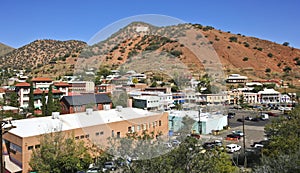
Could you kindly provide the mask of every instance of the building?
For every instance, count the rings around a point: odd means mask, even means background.
[[[5,145],[8,150],[5,156],[6,160],[5,169],[13,172],[12,169],[21,171],[25,173],[30,171],[29,163],[33,149],[40,147],[40,138],[42,134],[61,132],[69,136],[74,135],[75,139],[82,140],[95,144],[101,147],[107,147],[107,137],[114,137],[118,138],[125,137],[127,133],[137,132],[139,135],[145,130],[152,132],[156,135],[160,133],[167,136],[168,130],[168,113],[155,113],[144,110],[133,108],[123,108],[119,109],[114,109],[98,111],[89,111],[80,113],[63,115],[53,114],[53,116],[18,120],[12,121],[12,124],[17,127],[12,129],[9,132],[3,135]]]
[[[275,89],[266,89],[266,88],[262,91],[260,91],[258,92],[259,98],[260,103],[264,105],[265,106],[278,106],[279,103],[280,105],[280,94],[279,92],[274,90]]]
[[[61,82],[54,82],[54,88],[62,92],[63,94],[63,96],[68,96],[69,90],[69,84],[65,82],[59,81]]]
[[[90,81],[70,81],[69,83],[68,81],[69,87],[69,92],[76,93],[94,93],[95,87],[95,86],[94,82]]]
[[[19,83],[15,85],[15,93],[16,91],[19,97],[19,104],[21,108],[27,108],[29,104],[29,98],[30,88],[30,84],[25,82],[21,82],[23,83]]]
[[[143,109],[152,110],[156,110],[158,109],[160,105],[159,102],[160,100],[158,96],[136,96],[138,97],[133,97],[133,107]]]
[[[226,83],[234,83],[232,84],[237,83],[246,83],[248,79],[248,77],[239,75],[240,74],[231,74],[231,76],[230,74],[226,80]]]
[[[101,85],[96,85],[95,88],[95,93],[112,93],[115,89],[115,85],[113,84],[99,84]]]
[[[244,102],[249,104],[252,105],[257,104],[259,103],[258,94],[259,93],[245,92],[243,94]]]
[[[36,88],[40,88],[42,90],[48,90],[50,85],[54,84],[53,83],[52,79],[44,77],[36,77],[38,78],[34,78],[30,81],[33,83],[33,87]]]
[[[199,111],[171,111],[169,114],[169,130],[175,133],[179,131],[183,128],[184,124],[182,123],[183,119],[183,117],[187,116],[191,118],[195,121],[192,126],[190,133],[195,133],[199,134]],[[228,125],[228,121],[227,117],[222,114],[216,113],[202,113],[201,111],[200,116],[201,134],[209,134],[217,130],[223,130],[224,127]]]
[[[215,105],[220,104],[225,104],[229,103],[230,97],[228,94],[205,94],[197,93],[196,96],[196,102],[197,102],[202,105],[213,104]]]
[[[82,94],[84,95],[66,96],[62,97],[61,101],[60,99],[61,109],[61,113],[64,114],[68,114],[78,112],[85,112],[87,108],[91,108],[94,110],[102,110],[111,109],[112,107],[112,101],[108,95],[106,94]]]

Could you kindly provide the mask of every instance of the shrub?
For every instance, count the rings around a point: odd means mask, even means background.
[[[268,53],[268,55],[267,56],[271,58],[272,56],[273,58],[273,54],[272,53]]]
[[[297,61],[299,60],[299,57],[297,57],[292,60]]]
[[[286,46],[290,45],[289,44],[289,42],[285,42],[281,45]]]
[[[281,63],[278,63],[277,66],[280,67],[281,65]]]
[[[258,48],[257,49],[257,50],[262,51],[264,49],[260,47]]]
[[[181,54],[182,56],[182,52],[178,50],[174,50],[169,53],[176,57],[180,56]]]
[[[244,57],[243,60],[244,61],[248,61],[249,58],[248,57]]]
[[[267,73],[270,73],[272,71],[270,70],[272,69],[269,68],[265,69],[266,74]]]
[[[121,57],[116,58],[119,60],[123,60],[123,58]]]
[[[250,46],[249,43],[245,42],[243,43],[245,47],[249,47]]]
[[[237,42],[238,40],[238,38],[234,36],[230,37],[229,36],[229,41],[232,42]]]
[[[296,65],[300,65],[300,60],[297,60],[296,63]]]
[[[230,49],[232,47],[228,46],[227,45],[227,49]]]
[[[291,67],[287,66],[285,66],[283,70],[284,72],[288,73],[292,70]]]

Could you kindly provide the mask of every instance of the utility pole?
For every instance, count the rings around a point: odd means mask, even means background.
[[[201,114],[201,108],[199,108],[198,117],[199,118],[198,123],[198,131],[201,136],[202,133],[202,125],[200,120]]]
[[[245,131],[245,122],[244,113],[243,115],[243,145],[244,159],[244,168],[248,167],[247,166],[247,162],[246,153],[245,148],[246,150],[246,144],[245,141],[246,143],[245,139],[246,141],[245,134],[246,136]]]

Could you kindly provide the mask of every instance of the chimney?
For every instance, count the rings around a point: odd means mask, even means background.
[[[52,119],[59,119],[60,112],[52,112]]]
[[[116,106],[116,111],[121,112],[121,111],[123,107],[121,106]]]
[[[89,115],[91,115],[93,111],[93,109],[91,108],[87,108],[86,110],[86,114]]]

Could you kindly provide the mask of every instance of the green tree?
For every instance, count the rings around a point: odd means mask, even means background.
[[[132,81],[135,85],[136,84],[138,83],[138,79],[137,78],[133,78]]]
[[[18,107],[19,106],[18,95],[16,92],[14,92],[10,94],[10,104],[9,105],[14,107]]]
[[[49,86],[48,96],[47,105],[46,112],[46,116],[51,116],[52,112],[55,111],[55,107],[53,97],[52,89],[52,85]]]
[[[34,114],[34,108],[35,110],[34,103],[34,96],[33,92],[34,92],[33,84],[34,83],[30,82],[30,87],[29,100],[28,111],[33,114]]]
[[[87,149],[84,145],[84,141],[77,141],[72,137],[66,137],[60,132],[56,133],[47,134],[43,135],[40,141],[40,148],[34,149],[29,163],[33,171],[41,172],[46,173],[66,173],[64,172],[74,173],[81,170],[87,169],[92,160],[90,155]]]
[[[44,91],[43,90],[41,102],[42,102],[42,116],[46,116],[46,106],[47,108],[46,103],[46,96]]]
[[[296,107],[291,113],[288,118],[282,117],[276,119],[265,127],[265,132],[269,138],[267,145],[264,146],[263,152],[263,156],[261,160],[261,164],[257,166],[254,170],[254,172],[264,172],[268,173],[275,172],[300,172],[300,147],[299,143],[300,139],[300,107]]]

